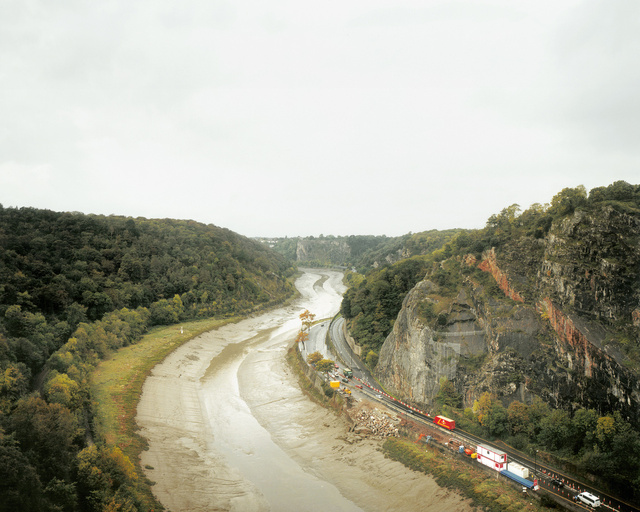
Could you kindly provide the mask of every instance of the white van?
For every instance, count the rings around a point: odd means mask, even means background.
[[[594,508],[598,508],[601,504],[600,499],[596,496],[588,492],[583,492],[578,494],[576,498],[579,501]]]

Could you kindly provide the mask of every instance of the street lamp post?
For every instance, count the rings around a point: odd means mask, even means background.
[[[534,476],[537,476],[537,455],[538,451],[536,448],[534,456]]]

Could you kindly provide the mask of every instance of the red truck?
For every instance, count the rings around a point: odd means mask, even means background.
[[[454,430],[455,428],[455,421],[449,418],[439,415],[435,417],[433,423],[434,423],[449,430]]]

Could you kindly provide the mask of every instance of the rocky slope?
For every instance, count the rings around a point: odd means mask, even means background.
[[[594,408],[602,413],[617,411],[637,423],[640,418],[640,386],[638,378],[640,307],[640,219],[636,214],[601,205],[589,211],[579,210],[554,224],[544,238],[520,236],[482,253],[481,258],[458,256],[438,263],[406,297],[393,329],[381,349],[376,375],[389,390],[428,410],[438,390],[441,376],[448,378],[462,395],[465,408],[469,407],[485,391],[496,393],[505,405],[515,400],[528,403],[536,396],[555,406],[570,409],[580,407]]]

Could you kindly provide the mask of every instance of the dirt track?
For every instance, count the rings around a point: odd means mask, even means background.
[[[308,271],[296,282],[303,296],[295,305],[207,333],[182,346],[156,367],[145,384],[138,410],[137,421],[149,443],[149,450],[142,454],[142,465],[148,467],[147,476],[156,483],[153,490],[166,508],[174,512],[223,510],[244,511],[465,511],[473,509],[456,495],[437,486],[434,481],[382,456],[379,441],[367,440],[353,443],[347,435],[347,425],[333,414],[304,397],[283,356],[300,326],[298,315],[307,308],[319,318],[328,318],[337,311],[342,291],[341,274],[327,271]],[[323,275],[330,277],[320,286],[315,286]]]

